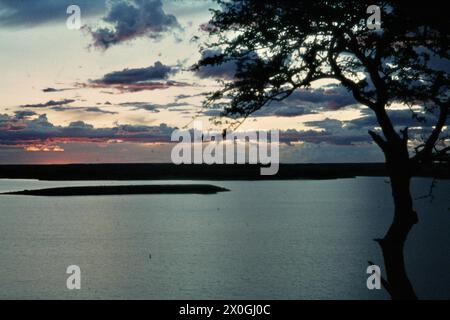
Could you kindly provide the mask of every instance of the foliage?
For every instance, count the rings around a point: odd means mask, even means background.
[[[408,128],[397,131],[386,110],[395,102],[409,106],[419,121],[421,112],[433,112],[438,120],[429,131],[422,144],[416,146],[416,155],[410,159],[416,164],[432,162],[432,155],[442,161],[448,158],[448,139],[443,144],[438,141],[447,121],[450,107],[450,21],[438,3],[428,2],[426,6],[404,1],[381,1],[377,3],[382,13],[382,25],[380,30],[369,30],[367,26],[367,9],[374,1],[339,1],[317,0],[313,1],[217,0],[219,7],[206,27],[211,39],[203,50],[215,49],[218,54],[203,58],[194,68],[200,68],[234,61],[237,67],[234,81],[224,82],[222,88],[209,96],[205,105],[224,108],[224,115],[245,118],[257,110],[273,101],[283,100],[300,88],[309,86],[315,81],[325,79],[337,80],[351,92],[357,101],[373,110],[381,128],[381,133],[369,132],[375,141],[383,150],[388,155],[408,145]]]

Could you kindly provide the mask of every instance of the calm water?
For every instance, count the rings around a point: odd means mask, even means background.
[[[387,295],[381,290],[369,291],[366,287],[366,269],[368,259],[383,267],[380,250],[372,239],[383,236],[391,221],[392,209],[389,187],[384,178],[359,178],[327,181],[270,181],[254,182],[228,181],[224,182],[186,181],[179,183],[210,183],[228,188],[232,191],[215,195],[159,195],[57,198],[38,198],[22,196],[1,196],[0,201],[0,298],[129,299],[386,299]],[[438,181],[433,202],[428,199],[415,201],[421,222],[413,230],[407,244],[407,270],[420,298],[450,298],[450,200],[448,196],[450,181]],[[0,191],[7,191],[58,186],[124,184],[120,182],[56,182],[0,180]],[[80,266],[82,274],[82,290],[66,290],[66,267],[74,264]],[[430,179],[415,179],[413,188],[415,197],[427,194],[430,184]],[[133,184],[178,183],[174,181],[160,182],[124,182]]]

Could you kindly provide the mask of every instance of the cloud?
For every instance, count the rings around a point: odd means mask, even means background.
[[[191,98],[193,95],[181,94],[177,95],[175,98],[177,101],[180,100]]]
[[[190,94],[180,94],[176,96],[175,97],[175,101],[178,102],[176,101],[192,98],[199,97],[203,97],[207,96],[208,93],[204,92],[200,92],[202,93]]]
[[[135,110],[143,110],[155,113],[159,113],[159,105],[150,104],[145,102],[128,102],[126,103],[121,103],[120,106],[128,107],[132,107],[134,111]]]
[[[203,79],[208,78],[227,80],[234,80],[237,69],[236,61],[230,60],[218,65],[210,65],[204,66],[194,67],[194,74],[198,77]],[[223,53],[219,50],[203,50],[201,56],[201,60],[212,58],[219,56]]]
[[[96,107],[69,107],[59,106],[55,106],[50,109],[58,112],[73,111],[81,111],[91,113],[110,114],[117,114],[117,112],[110,111],[106,110]]]
[[[290,106],[288,107],[282,108],[278,108],[273,114],[278,117],[293,117],[310,114],[314,114],[316,113],[304,107],[300,106]]]
[[[183,107],[187,105],[184,103],[180,103],[176,102],[168,103],[163,105],[159,104],[153,104],[146,102],[127,102],[125,103],[118,104],[121,106],[134,108],[132,109],[135,110],[143,110],[155,113],[159,113],[161,109],[167,109],[169,110],[174,108]]]
[[[146,36],[150,38],[157,39],[161,37],[163,33],[176,29],[181,29],[176,17],[165,12],[161,0],[116,0],[108,2],[108,11],[102,20],[110,26],[97,28],[85,27],[93,37],[93,44],[94,46],[105,50],[114,45],[134,39],[138,37]]]
[[[62,99],[64,100],[60,100],[54,101],[56,100],[51,100],[45,103],[35,104],[29,104],[20,106],[20,107],[25,108],[45,108],[55,106],[60,106],[69,104],[74,102],[77,100],[69,99]]]
[[[334,85],[330,85],[319,89],[299,89],[294,92],[287,98],[281,101],[273,101],[255,112],[250,116],[255,117],[265,117],[269,116],[282,117],[294,117],[312,114],[316,114],[322,111],[328,111],[339,110],[343,108],[352,106],[357,103],[351,94],[343,87]],[[222,110],[212,108],[204,111],[205,115],[214,117],[222,115]]]
[[[352,145],[362,143],[372,143],[372,139],[367,133],[363,133],[359,131],[353,130],[343,129],[341,126],[341,130],[331,130],[327,129],[319,131],[315,130],[300,130],[300,131],[292,129],[280,132],[280,142],[284,143],[289,144],[296,142],[301,142],[313,144],[345,145],[349,146]]]
[[[142,82],[146,82],[154,80],[164,80],[168,79],[170,75],[178,72],[173,68],[163,64],[159,61],[158,61],[153,64],[155,65],[145,68],[125,69],[121,71],[117,71],[106,74],[102,79],[94,81],[95,82],[106,84],[133,84]]]
[[[75,142],[91,142],[104,143],[110,141],[121,141],[147,143],[152,142],[170,142],[171,133],[175,129],[164,124],[157,126],[133,125],[119,125],[109,128],[96,128],[92,125],[81,121],[75,121],[66,126],[57,126],[52,124],[44,114],[34,118],[25,117],[21,114],[9,115],[0,115],[0,145],[14,146],[47,145],[58,145],[58,143]],[[285,130],[280,132],[280,142],[287,144],[298,142],[317,144],[324,143],[336,145],[350,145],[363,142],[372,142],[367,133],[363,134],[358,130],[343,129],[343,123],[337,120],[328,119],[323,121],[329,125],[322,125],[323,130]],[[310,123],[316,127],[319,123]]]
[[[56,89],[58,88],[47,87],[42,90],[42,92],[47,93],[61,92],[69,90],[73,90],[69,88]]]
[[[181,82],[171,81],[167,81],[163,82],[142,83],[128,84],[106,84],[98,82],[94,82],[78,84],[79,87],[86,88],[109,89],[113,89],[119,91],[120,93],[129,92],[136,92],[145,91],[160,90],[167,89],[173,87],[182,87],[189,86],[189,84]],[[114,92],[108,92],[106,91],[103,93],[114,94]]]
[[[435,125],[437,120],[437,116],[431,113],[427,113],[418,111],[414,113],[408,109],[398,109],[396,110],[387,110],[388,115],[392,122],[394,126],[398,129],[406,127],[424,127],[426,128]],[[371,129],[375,127],[379,127],[378,121],[372,111],[367,108],[363,108],[362,112],[364,116],[351,120],[347,122],[348,126],[351,128]],[[450,123],[450,119],[448,119],[447,123]]]
[[[284,102],[282,103],[275,103],[264,107],[252,114],[252,116],[257,117],[271,116],[282,117],[293,117],[317,113],[312,108],[302,105],[292,104],[289,102]]]
[[[95,113],[110,114],[117,114],[117,112],[114,112],[106,110],[101,109],[97,107],[88,107],[83,109],[85,110],[84,111],[91,113]]]
[[[0,26],[12,27],[17,26],[32,26],[50,22],[58,22],[65,23],[67,16],[66,9],[75,2],[71,0],[38,0],[0,0]],[[83,17],[99,14],[105,10],[105,0],[78,0],[74,3],[81,8]]]
[[[165,65],[159,61],[156,61],[153,66],[143,68],[125,69],[120,71],[116,71],[106,74],[101,79],[93,80],[86,84],[78,84],[83,87],[98,88],[110,88],[118,90],[122,92],[136,92],[146,90],[150,90],[165,89],[176,86],[187,86],[187,84],[170,80],[168,78],[179,71],[179,69],[175,67]]]
[[[338,145],[349,145],[357,143],[372,143],[372,139],[368,134],[368,130],[373,130],[379,127],[376,117],[370,109],[364,108],[362,111],[363,116],[355,119],[342,121],[328,118],[321,120],[304,122],[305,125],[312,128],[314,132],[310,132],[310,135],[305,135],[306,131],[290,131],[290,140],[294,141],[299,137],[299,141],[303,141],[311,143],[320,143],[324,142],[329,144]],[[388,110],[389,117],[397,130],[406,127],[410,127],[409,136],[411,141],[420,141],[423,135],[428,136],[437,120],[435,115],[427,113],[419,114],[425,119],[425,123],[417,121],[409,109],[398,109],[396,110]],[[444,130],[443,135],[447,132]],[[449,119],[447,123],[450,123]]]
[[[91,142],[106,143],[109,141],[122,141],[148,143],[153,142],[170,142],[171,133],[175,128],[168,127],[165,123],[158,126],[128,125],[118,125],[114,127],[106,128],[96,128],[92,125],[81,121],[75,121],[66,126],[57,126],[48,121],[47,115],[43,114],[33,119],[21,117],[21,115],[8,115],[4,114],[0,116],[0,146],[14,146],[22,148],[39,145],[44,146],[51,145],[55,146],[59,143],[80,142]]]
[[[64,149],[61,147],[57,145],[49,144],[32,144],[34,145],[29,145],[24,147],[25,150],[29,152],[64,152]]]
[[[313,104],[318,106],[323,109],[332,110],[337,110],[349,106],[357,104],[357,103],[352,94],[348,90],[341,86],[333,85],[329,85],[319,89],[299,89],[294,92],[291,96],[283,101],[284,102],[290,105],[302,105]]]
[[[118,113],[102,109],[98,107],[84,107],[66,106],[76,101],[72,99],[64,99],[62,100],[51,100],[45,103],[34,104],[30,104],[19,106],[22,108],[47,108],[57,112],[74,111],[80,111],[92,113],[112,114],[116,114]],[[23,116],[23,118],[31,116],[37,114],[32,111],[17,111],[15,115]]]
[[[33,111],[29,110],[22,110],[18,111],[15,111],[15,117],[20,120],[23,119],[25,119],[36,115],[38,114]]]

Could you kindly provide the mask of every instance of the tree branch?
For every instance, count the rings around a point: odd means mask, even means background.
[[[426,141],[422,150],[418,151],[415,157],[413,158],[416,163],[424,163],[432,161],[432,156],[433,150],[438,140],[444,126],[449,115],[450,105],[450,101],[443,103],[435,99],[435,102],[439,107],[440,112],[438,120],[431,134]]]
[[[369,134],[377,145],[384,151],[386,150],[387,146],[387,144],[385,140],[379,135],[373,131],[371,130],[368,131]]]

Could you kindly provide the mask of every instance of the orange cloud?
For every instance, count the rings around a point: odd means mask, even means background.
[[[30,145],[26,146],[23,148],[28,152],[64,152],[64,149],[57,145],[36,144],[35,144]]]

